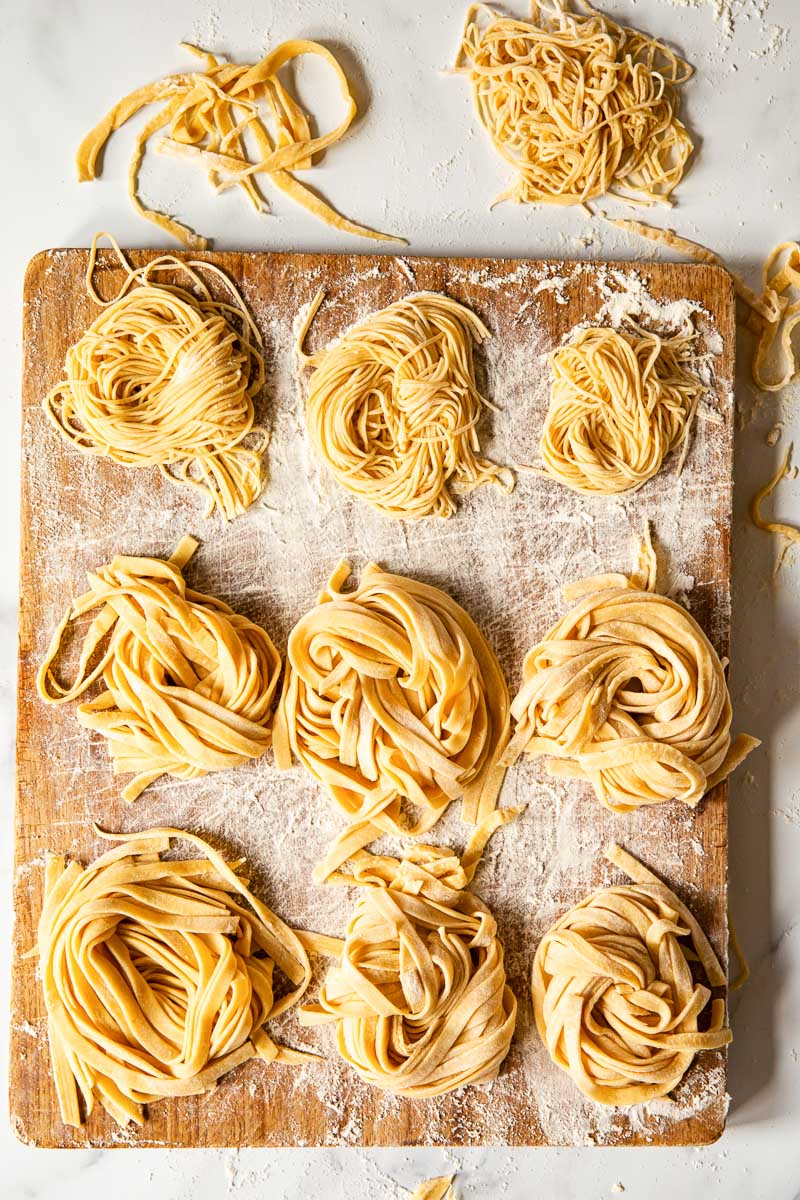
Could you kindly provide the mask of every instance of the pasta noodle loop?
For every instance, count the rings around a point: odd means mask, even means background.
[[[87,271],[87,289],[103,311],[67,353],[63,377],[42,401],[45,414],[62,438],[84,455],[104,457],[130,468],[158,468],[170,482],[195,487],[206,497],[206,517],[216,510],[228,521],[246,510],[258,497],[265,486],[262,460],[269,438],[267,432],[255,424],[254,399],[263,386],[265,376],[261,337],[238,291],[223,272],[213,264],[162,256],[133,271],[113,238],[109,239],[127,276],[116,298],[103,302],[93,284],[99,233],[94,239]],[[203,276],[209,275],[225,286],[226,299],[215,300]],[[160,281],[163,275],[184,274],[187,288]]]
[[[698,1052],[721,1048],[732,1041],[731,1030],[725,1026],[725,999],[712,997],[712,988],[725,988],[726,976],[697,920],[671,890],[630,855],[612,843],[605,855],[635,882],[596,891],[561,917],[545,935],[536,951],[532,973],[532,998],[537,1029],[552,1059],[590,1100],[607,1105],[631,1105],[667,1096],[683,1078]],[[700,1031],[698,1018],[711,1000],[708,1028]],[[694,981],[692,966],[696,961],[702,969],[707,984]]]
[[[289,637],[284,685],[273,733],[276,766],[286,770],[295,756],[323,786],[349,825],[314,877],[324,878],[351,854],[382,834],[422,834],[431,828],[452,800],[464,796],[463,819],[477,825],[494,811],[505,771],[498,762],[508,737],[508,691],[495,655],[470,617],[440,589],[368,566],[354,592],[342,591],[351,569],[344,562],[336,569],[317,605],[299,620]]]
[[[580,204],[609,193],[644,202],[666,201],[681,180],[694,145],[679,117],[678,87],[691,77],[692,69],[663,44],[633,29],[622,27],[592,9],[576,15],[566,10],[564,0],[542,3],[532,0],[530,21],[506,18],[482,3],[469,7],[455,70],[470,78],[477,117],[500,154],[516,171],[515,183],[495,200],[569,205]]]
[[[706,388],[691,368],[697,357],[695,332],[691,330],[664,337],[636,328],[631,331],[597,327],[580,330],[572,340],[556,349],[550,356],[551,398],[541,440],[541,450],[546,473],[573,490],[584,494],[610,495],[639,488],[659,471],[666,455],[682,446],[678,470],[682,467],[692,423]]]
[[[482,457],[476,427],[485,404],[474,381],[472,339],[480,343],[491,335],[471,310],[443,294],[412,294],[352,326],[335,344],[300,360],[312,370],[307,389],[306,420],[313,447],[341,485],[388,516],[410,520],[428,517],[450,517],[456,510],[449,490],[465,492],[487,483],[494,483],[507,495],[515,486],[511,471]],[[313,302],[300,336],[300,345],[324,295],[321,291]]]
[[[125,800],[132,801],[161,774],[189,780],[260,757],[270,745],[273,700],[282,663],[268,633],[218,599],[189,589],[181,571],[198,544],[184,537],[170,560],[122,556],[88,574],[90,590],[73,602],[56,629],[37,676],[37,692],[46,703],[58,704],[74,700],[101,677],[106,690],[77,708],[78,722],[106,738],[116,774],[136,773],[122,793]],[[75,682],[61,686],[52,669],[67,629],[82,616],[98,609],[84,637]]]
[[[109,136],[145,107],[156,102],[162,105],[138,133],[128,172],[128,195],[136,212],[192,249],[207,249],[207,241],[173,218],[144,205],[138,194],[138,176],[149,140],[167,128],[168,135],[157,138],[156,149],[161,153],[205,166],[211,187],[218,193],[232,187],[240,187],[257,212],[270,211],[256,184],[256,175],[265,174],[288,197],[329,226],[343,232],[380,241],[404,241],[400,238],[374,231],[344,218],[292,173],[312,168],[314,157],[344,137],[358,111],[346,77],[336,57],[325,47],[313,41],[295,39],[282,43],[255,64],[230,64],[186,42],[181,47],[202,60],[205,70],[171,75],[138,89],[121,99],[80,143],[76,161],[79,181],[93,181],[100,173],[100,156]],[[333,71],[346,110],[339,124],[323,135],[312,138],[308,116],[279,80],[278,72],[292,60],[307,55],[318,57]],[[257,154],[255,161],[250,160],[244,140],[248,134],[253,140]]]
[[[618,814],[676,799],[693,808],[714,785],[726,778],[759,742],[748,735],[730,736],[732,709],[722,661],[695,620],[676,602],[655,593],[655,559],[648,533],[641,550],[639,567],[631,577],[615,573],[584,580],[564,590],[565,599],[579,601],[525,657],[522,684],[511,706],[517,728],[502,761],[509,764],[523,751],[533,757],[550,755],[549,774],[589,780],[601,804]]]
[[[493,916],[481,901],[464,889],[459,858],[446,848],[416,845],[400,860],[383,857],[381,881],[363,887],[348,927],[339,964],[331,968],[321,990],[319,1002],[300,1009],[301,1024],[335,1022],[339,1053],[368,1083],[399,1095],[418,1098],[441,1095],[460,1086],[494,1079],[508,1051],[516,1022],[516,1000],[506,981],[502,947]]]
[[[306,990],[312,974],[303,940],[250,891],[237,863],[229,863],[200,837],[167,827],[124,835],[99,835],[123,842],[85,868],[56,856],[48,858],[37,948],[48,1021],[51,1060],[63,1122],[81,1125],[81,1098],[87,1120],[97,1100],[120,1125],[143,1122],[143,1105],[160,1099],[207,1093],[221,1076],[252,1057],[289,1064],[318,1056],[276,1046],[265,1030],[266,1021],[294,1006]],[[195,860],[161,860],[174,838],[188,840],[201,854]],[[277,1000],[272,992],[275,966],[290,980],[291,990]]]

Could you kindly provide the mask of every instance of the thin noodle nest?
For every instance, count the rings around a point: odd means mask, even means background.
[[[193,486],[206,498],[206,517],[216,510],[228,521],[244,512],[261,494],[265,482],[262,458],[269,439],[265,430],[255,424],[254,399],[263,386],[265,374],[261,336],[236,288],[214,264],[181,261],[166,255],[133,272],[113,238],[112,244],[127,275],[119,292],[111,301],[102,301],[92,284],[99,235],[95,236],[87,272],[87,289],[103,310],[67,353],[63,377],[42,401],[45,415],[64,440],[81,453],[139,469],[157,467],[171,483]],[[214,298],[204,277],[223,283],[225,299]],[[188,287],[162,281],[164,275],[184,275]]]
[[[221,1076],[256,1055],[268,1062],[298,1062],[314,1056],[278,1047],[265,1031],[266,1021],[293,1006],[305,992],[312,974],[302,940],[250,891],[244,878],[201,838],[171,828],[113,837],[124,842],[85,868],[54,855],[47,862],[44,901],[38,929],[38,958],[47,1014],[51,1059],[63,1122],[76,1126],[89,1117],[97,1100],[120,1125],[143,1122],[143,1105],[158,1100],[210,1092]],[[162,860],[173,838],[187,839],[201,854],[196,859]],[[273,972],[276,965],[291,982],[291,991],[276,1000],[273,990]]]
[[[387,516],[409,520],[450,516],[456,511],[451,492],[465,492],[491,482],[508,494],[514,486],[513,473],[481,456],[477,425],[486,403],[478,391],[474,375],[472,344],[490,337],[484,325],[467,307],[440,293],[411,294],[353,326],[337,342],[302,361],[311,371],[307,386],[306,422],[314,449],[343,487]],[[301,334],[301,341],[322,299],[322,292],[315,299]]]
[[[515,183],[496,199],[564,205],[582,204],[610,193],[641,202],[666,201],[681,180],[694,145],[679,117],[678,88],[692,75],[692,69],[663,44],[637,30],[624,28],[588,7],[584,14],[569,13],[562,2],[533,4],[530,21],[510,19],[481,4],[469,8],[455,69],[470,79],[477,116],[499,154],[516,170]]]
[[[61,704],[79,697],[101,678],[105,691],[77,707],[78,723],[106,739],[116,774],[136,774],[121,794],[130,802],[163,773],[182,779],[195,779],[209,772],[227,769],[261,756],[271,744],[273,702],[281,667],[281,659],[267,632],[219,600],[188,588],[181,570],[198,544],[185,537],[170,560],[120,556],[88,575],[90,590],[75,600],[57,627],[36,679],[39,697],[49,704]],[[75,680],[70,686],[59,683],[53,667],[67,629],[87,613],[95,613],[83,641]]]
[[[664,337],[638,329],[624,330],[592,326],[579,331],[568,343],[557,348],[550,356],[551,385],[550,402],[541,440],[541,451],[546,473],[576,492],[593,495],[610,495],[637,489],[658,473],[667,454],[682,447],[678,471],[688,450],[690,429],[706,389],[696,372],[698,360],[695,331],[691,330]]]
[[[725,1023],[725,1000],[712,997],[712,988],[725,988],[726,974],[697,921],[675,894],[634,858],[613,844],[606,853],[610,861],[623,869],[634,882],[597,891],[563,915],[544,936],[535,954],[532,973],[532,998],[537,1029],[553,1061],[570,1076],[581,1092],[594,1102],[607,1105],[632,1105],[665,1097],[680,1083],[698,1052],[722,1048],[733,1039]],[[699,1028],[699,1018],[710,1002],[709,1018],[705,1030]],[[706,982],[694,982],[696,963]]]

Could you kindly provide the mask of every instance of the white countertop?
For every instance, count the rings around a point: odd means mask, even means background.
[[[508,178],[475,125],[465,81],[440,74],[454,55],[466,6],[461,0],[322,0],[117,1],[0,0],[0,45],[5,83],[2,306],[0,375],[7,416],[0,483],[6,520],[0,523],[0,583],[2,734],[2,895],[10,896],[16,604],[20,297],[24,267],[31,254],[47,246],[88,244],[97,228],[111,230],[123,245],[164,246],[156,228],[136,218],[126,201],[124,175],[132,140],[129,128],[112,138],[100,183],[77,185],[72,156],[80,138],[123,93],[186,64],[177,42],[186,39],[249,62],[286,37],[309,36],[351,51],[363,117],[313,180],[348,217],[406,235],[412,253],[634,258],[638,249],[579,212],[487,205]],[[771,576],[778,545],[748,524],[750,494],[771,474],[787,438],[800,435],[799,386],[780,396],[766,396],[737,434],[732,688],[737,727],[760,735],[765,745],[732,780],[730,799],[730,879],[732,912],[753,972],[748,988],[733,998],[729,1129],[717,1145],[697,1150],[533,1150],[37,1151],[18,1145],[4,1120],[0,1128],[3,1194],[13,1198],[102,1200],[255,1197],[398,1198],[426,1176],[458,1169],[461,1197],[597,1199],[622,1192],[626,1200],[709,1200],[796,1200],[800,1195],[800,901],[800,559],[791,554],[776,580]],[[701,145],[668,223],[715,249],[755,284],[760,264],[773,243],[798,237],[797,63],[800,52],[800,10],[795,0],[608,0],[604,8],[675,44],[698,70],[687,90],[686,116]],[[146,194],[215,239],[216,248],[370,251],[372,244],[333,233],[267,187],[275,216],[257,216],[236,194],[213,198],[196,169],[154,158],[142,173]],[[777,512],[800,521],[800,484],[787,482],[779,490]],[[3,920],[2,993],[7,992],[8,905]],[[784,442],[771,450],[765,435],[777,420],[785,421]],[[746,419],[755,398],[743,380],[736,397]],[[311,69],[300,80],[312,93],[318,78]]]

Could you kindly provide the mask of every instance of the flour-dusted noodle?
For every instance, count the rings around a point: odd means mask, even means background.
[[[143,1123],[143,1106],[156,1100],[210,1092],[221,1076],[256,1055],[268,1062],[300,1062],[317,1056],[277,1046],[266,1032],[265,1022],[296,1004],[312,978],[305,943],[313,947],[316,935],[298,935],[251,892],[239,871],[242,862],[230,863],[199,837],[168,827],[123,835],[100,835],[122,843],[85,868],[54,855],[47,861],[44,902],[39,922],[37,949],[47,1015],[51,1059],[62,1119],[68,1125],[81,1125],[98,1101],[119,1124]],[[201,854],[196,860],[162,859],[174,839],[188,840]],[[273,991],[273,968],[278,967],[292,987],[277,999]]]
[[[759,742],[748,735],[730,736],[732,709],[723,664],[698,624],[682,606],[655,592],[656,563],[648,535],[641,548],[639,569],[630,577],[618,573],[587,579],[564,589],[565,599],[579,601],[525,657],[522,683],[511,710],[517,726],[503,761],[510,763],[523,751],[533,757],[549,755],[548,770],[553,775],[589,780],[602,804],[618,814],[676,799],[693,808],[714,785],[727,777]]]
[[[480,900],[465,889],[465,873],[457,856],[446,848],[416,845],[400,860],[382,856],[378,870],[371,870],[370,855],[362,853],[361,879],[366,878],[348,926],[340,961],[330,969],[317,1002],[300,1010],[301,1024],[335,1023],[339,1053],[370,1085],[413,1098],[438,1096],[466,1084],[484,1082],[495,1078],[510,1046],[516,1019],[517,1002],[506,982],[503,954],[494,917]]]
[[[634,327],[624,330],[600,327],[583,328],[565,344],[555,349],[550,356],[551,385],[550,402],[541,440],[541,451],[546,473],[576,492],[594,495],[609,495],[636,489],[657,474],[667,454],[681,447],[680,470],[697,407],[706,390],[693,368],[697,361],[696,333],[692,328],[664,337]]]
[[[313,447],[341,485],[388,516],[410,520],[428,517],[449,517],[456,511],[450,491],[466,492],[486,483],[494,483],[506,494],[514,488],[512,472],[482,457],[476,428],[486,401],[479,393],[474,376],[472,343],[487,340],[489,332],[471,309],[440,293],[414,293],[358,322],[330,346],[308,357],[302,353],[302,342],[325,294],[317,293],[300,332],[301,365],[312,370],[307,384],[306,421]]]
[[[725,1026],[725,999],[712,997],[712,988],[725,988],[726,977],[718,959],[696,919],[672,891],[630,855],[612,843],[605,856],[635,882],[596,891],[561,917],[545,935],[536,951],[532,973],[532,998],[537,1029],[553,1061],[570,1075],[578,1088],[591,1100],[606,1105],[633,1105],[667,1096],[681,1081],[698,1051],[722,1048],[732,1040],[731,1030]],[[710,1018],[705,1029],[700,1031],[698,1019],[710,1002]],[[695,982],[693,964],[701,968],[705,983]]]
[[[123,790],[123,798],[131,802],[162,773],[186,780],[229,768],[262,755],[270,745],[274,697],[282,663],[268,633],[218,599],[189,589],[181,572],[198,543],[185,537],[170,560],[120,556],[88,575],[91,590],[75,600],[58,625],[37,676],[38,695],[47,703],[58,704],[76,699],[101,678],[106,690],[77,708],[78,722],[106,738],[116,774],[134,773],[135,777]],[[75,681],[66,687],[58,682],[53,667],[68,627],[97,609],[82,644]]]
[[[264,487],[263,455],[269,439],[265,430],[255,424],[254,400],[265,380],[262,339],[237,289],[216,265],[161,256],[134,272],[114,240],[109,239],[127,276],[116,297],[103,302],[93,284],[99,233],[94,239],[87,270],[87,289],[103,310],[67,353],[63,377],[43,400],[44,411],[52,425],[71,446],[86,455],[106,458],[130,468],[158,468],[170,482],[197,488],[206,500],[206,516],[217,510],[227,521],[245,511],[258,498]],[[224,286],[224,297],[216,300],[207,284],[212,280]],[[163,276],[183,278],[186,287],[165,281]]]
[[[564,205],[583,204],[608,193],[643,202],[666,201],[680,182],[693,149],[691,138],[679,118],[678,87],[692,75],[692,69],[661,43],[635,30],[623,27],[587,6],[586,13],[570,13],[562,0],[538,3],[532,0],[530,21],[504,17],[482,3],[470,6],[455,69],[470,78],[477,115],[497,151],[517,174],[513,185],[496,199]]]
[[[258,212],[269,211],[254,178],[263,173],[286,195],[329,226],[343,232],[380,241],[404,241],[393,236],[379,233],[344,218],[292,173],[311,168],[316,155],[344,137],[358,111],[346,77],[336,57],[325,47],[313,41],[295,39],[282,43],[255,64],[231,64],[184,42],[183,48],[203,60],[204,71],[177,73],[140,88],[121,99],[83,140],[76,155],[79,181],[93,180],[100,174],[100,155],[110,135],[149,104],[158,103],[163,105],[138,133],[128,172],[128,195],[136,212],[191,248],[206,249],[208,242],[172,217],[147,207],[139,197],[138,176],[148,143],[157,134],[169,131],[156,142],[157,151],[203,165],[212,187],[217,193],[238,185]],[[292,61],[307,54],[322,59],[333,72],[346,110],[340,123],[324,135],[312,138],[308,116],[279,80],[278,72]],[[245,141],[249,135],[256,150],[255,160],[250,159]]]
[[[494,653],[470,617],[440,589],[389,573],[370,563],[354,592],[342,591],[351,569],[343,562],[333,574],[316,607],[302,617],[289,636],[284,684],[273,733],[276,765],[286,769],[296,757],[322,785],[349,825],[315,875],[323,879],[346,858],[382,833],[421,834],[431,829],[452,800],[463,796],[463,819],[477,825],[494,811],[505,771],[498,761],[508,739],[508,689]]]

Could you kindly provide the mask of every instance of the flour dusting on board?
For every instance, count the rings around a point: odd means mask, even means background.
[[[23,467],[31,506],[28,540],[32,577],[43,585],[28,597],[28,680],[70,598],[84,590],[85,572],[121,552],[167,554],[187,531],[202,542],[186,573],[192,587],[218,595],[267,628],[282,653],[293,623],[311,604],[342,556],[357,575],[370,560],[443,587],[475,618],[497,653],[513,694],[525,652],[564,611],[559,589],[566,581],[630,566],[633,541],[649,518],[661,556],[661,587],[682,595],[722,652],[728,648],[729,600],[725,570],[730,495],[731,381],[712,363],[709,398],[724,424],[699,423],[684,472],[677,477],[672,456],[659,476],[633,495],[609,502],[575,495],[536,475],[522,472],[510,498],[490,486],[460,498],[454,519],[407,524],[390,521],[344,492],[314,458],[306,436],[294,354],[298,315],[322,286],[327,296],[308,334],[309,353],[338,336],[356,320],[414,290],[444,290],[474,308],[494,336],[475,353],[481,387],[500,412],[486,413],[480,428],[484,452],[501,464],[533,460],[548,400],[546,356],[580,320],[619,315],[623,304],[677,319],[678,307],[660,297],[648,274],[579,264],[500,261],[480,266],[414,258],[371,260],[302,258],[236,255],[242,290],[265,337],[269,379],[260,418],[271,428],[269,483],[261,501],[230,525],[203,520],[194,494],[179,492],[150,471],[129,471],[62,447],[34,404],[25,411]],[[521,762],[506,778],[501,804],[528,804],[524,817],[494,835],[473,885],[497,916],[520,1013],[514,1044],[499,1080],[440,1099],[412,1103],[370,1089],[339,1061],[330,1029],[304,1030],[291,1012],[274,1023],[274,1037],[289,1045],[314,1047],[328,1057],[296,1068],[251,1062],[238,1069],[207,1098],[153,1106],[146,1127],[122,1132],[92,1124],[91,1142],[165,1143],[189,1127],[199,1145],[223,1125],[253,1144],[398,1144],[609,1143],[670,1140],[677,1125],[704,1114],[718,1127],[726,1105],[723,1055],[702,1054],[671,1104],[643,1106],[631,1112],[598,1109],[551,1063],[533,1027],[527,978],[535,944],[555,918],[590,889],[621,877],[601,856],[612,837],[659,870],[696,911],[724,959],[724,885],[710,893],[702,884],[710,824],[706,815],[673,805],[639,811],[633,820],[605,812],[584,785],[549,778],[542,763]],[[20,779],[21,813],[38,812],[36,797],[45,787],[58,815],[54,823],[31,825],[16,880],[18,907],[37,916],[41,872],[30,868],[50,848],[88,860],[103,848],[91,835],[92,819],[111,830],[170,824],[204,833],[246,859],[254,887],[290,924],[342,936],[355,898],[352,889],[313,887],[309,873],[341,826],[320,788],[300,767],[276,773],[271,757],[193,782],[160,780],[129,808],[123,804],[103,746],[78,726],[72,705],[40,713],[26,690],[21,700],[30,729],[42,729],[30,753],[49,763],[46,779],[24,770]],[[83,260],[54,260],[60,295],[76,296],[70,337],[77,337],[93,313],[80,292]],[[29,1058],[44,1051],[38,993],[22,986],[15,1018]],[[463,848],[469,834],[454,803],[428,840]],[[56,379],[60,361],[41,365],[28,348],[29,384],[41,396]],[[47,328],[48,313],[29,310],[29,348]],[[712,318],[704,312],[709,353],[718,352]],[[25,1062],[22,1077],[36,1096],[34,1066]],[[79,1131],[64,1134],[64,1145],[86,1141]],[[327,965],[315,960],[316,984]]]

